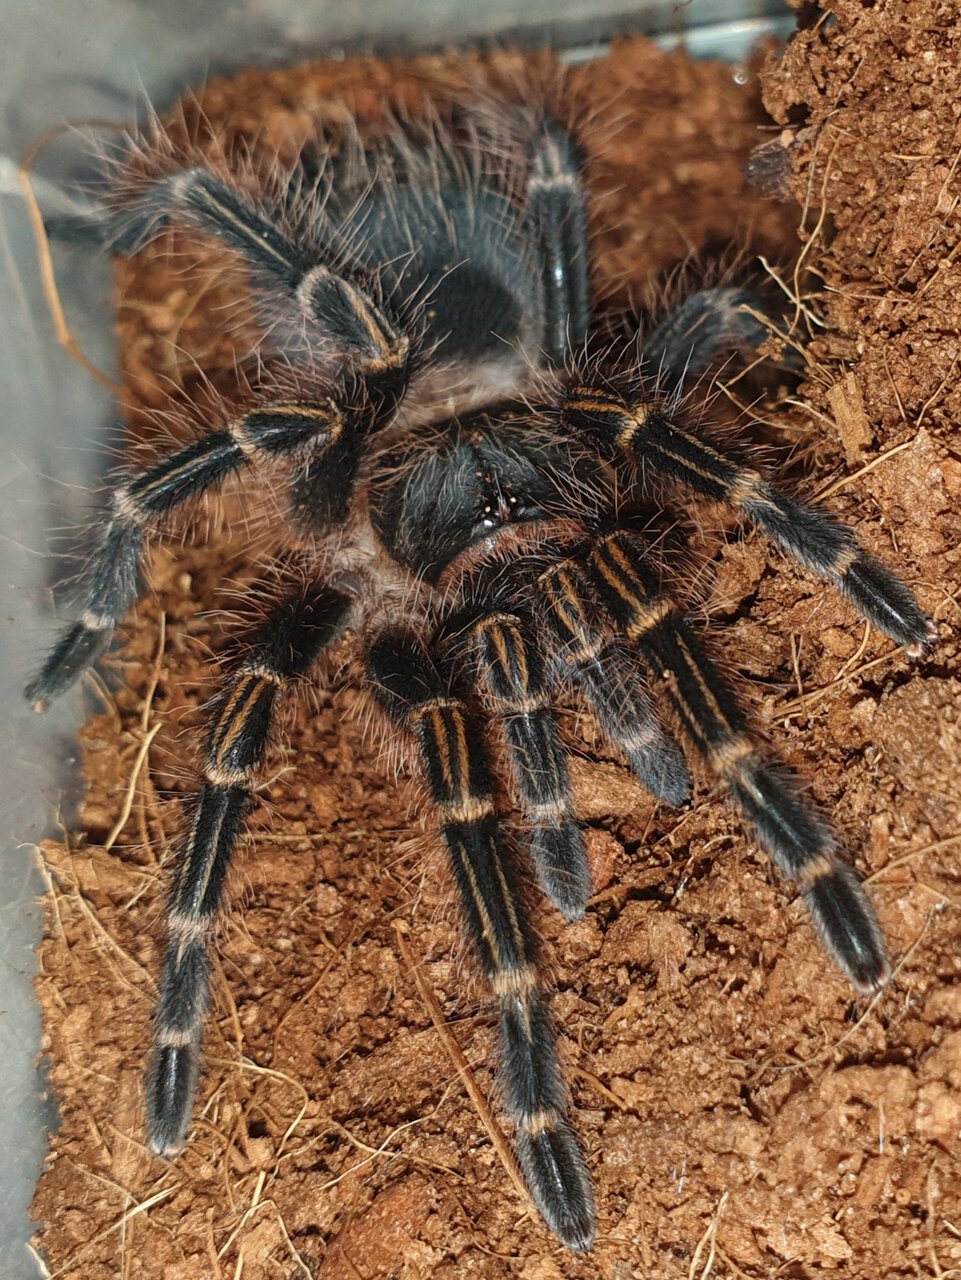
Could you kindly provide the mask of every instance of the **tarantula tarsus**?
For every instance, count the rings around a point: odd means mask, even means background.
[[[511,840],[496,800],[488,738],[498,735],[529,858],[549,901],[571,921],[584,914],[591,886],[554,705],[575,696],[655,797],[676,807],[690,795],[689,771],[645,690],[645,667],[694,747],[720,776],[777,867],[797,881],[825,946],[859,991],[877,992],[891,975],[882,936],[866,894],[787,771],[765,760],[747,733],[745,716],[670,596],[640,531],[651,509],[643,477],[732,505],[803,565],[831,581],[877,627],[917,656],[934,636],[910,591],[827,514],[788,496],[702,434],[696,396],[719,357],[764,338],[747,293],[723,286],[694,291],[638,342],[611,344],[607,317],[592,310],[583,164],[570,103],[546,93],[537,108],[488,96],[426,123],[394,120],[372,139],[347,129],[318,139],[283,181],[266,181],[255,161],[174,145],[158,126],[111,173],[102,224],[115,251],[132,255],[172,223],[215,237],[243,262],[263,329],[253,404],[141,472],[120,476],[86,573],[81,616],[64,634],[26,695],[40,707],[65,689],[102,650],[134,599],[146,534],[241,470],[282,465],[291,496],[290,519],[304,545],[296,580],[255,631],[208,713],[203,782],[185,835],[167,916],[168,942],[147,1090],[150,1149],[171,1158],[185,1146],[196,1087],[212,931],[278,703],[332,643],[353,631],[376,703],[409,738],[434,805],[476,955],[496,998],[501,1028],[500,1084],[529,1191],[548,1225],[571,1249],[589,1250],[596,1230],[590,1179],[566,1114],[565,1092]]]

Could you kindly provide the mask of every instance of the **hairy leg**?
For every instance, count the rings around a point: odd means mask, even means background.
[[[221,903],[230,862],[242,833],[244,816],[253,798],[252,785],[266,755],[276,704],[323,650],[342,635],[351,605],[348,596],[327,587],[310,587],[288,596],[249,640],[244,657],[224,685],[213,704],[203,756],[204,783],[194,802],[192,818],[181,849],[167,913],[168,941],[154,1035],[154,1049],[147,1082],[148,1143],[155,1155],[176,1156],[185,1144],[196,1088],[203,1023],[209,1001],[209,944]]]
[[[664,686],[692,743],[721,777],[757,833],[759,841],[782,871],[797,881],[823,941],[841,969],[861,991],[879,991],[891,973],[876,915],[853,870],[836,855],[834,837],[801,799],[797,782],[785,769],[772,767],[755,749],[739,706],[669,597],[662,592],[656,573],[644,561],[644,543],[635,535],[620,531],[601,540],[590,553],[586,564],[596,589],[618,627],[631,638]]]
[[[522,897],[493,805],[492,782],[480,727],[463,701],[451,691],[422,645],[407,632],[387,631],[375,640],[368,654],[368,671],[376,697],[391,719],[412,734],[419,748],[420,766],[435,805],[476,954],[499,1003],[502,1048],[500,1078],[506,1108],[516,1127],[516,1146],[525,1178],[537,1207],[551,1229],[573,1250],[590,1250],[595,1232],[593,1197],[577,1140],[564,1117],[566,1097],[552,1027],[536,974],[533,941]]]

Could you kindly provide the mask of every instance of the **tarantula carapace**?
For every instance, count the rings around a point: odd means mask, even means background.
[[[773,862],[798,883],[826,947],[860,992],[878,991],[891,973],[875,915],[854,874],[784,768],[769,763],[748,734],[744,715],[672,599],[641,531],[651,512],[650,480],[733,506],[805,566],[833,582],[872,623],[915,655],[934,637],[910,591],[828,515],[785,494],[704,436],[697,405],[717,361],[764,338],[751,293],[724,286],[693,291],[638,341],[612,342],[612,320],[591,307],[584,183],[573,108],[552,92],[537,107],[485,97],[426,123],[395,121],[372,139],[346,129],[318,138],[283,180],[264,178],[255,156],[229,157],[173,144],[158,125],[109,171],[101,228],[117,253],[134,254],[171,224],[215,237],[243,261],[261,326],[254,400],[225,423],[136,474],[120,475],[86,572],[82,610],[26,693],[41,708],[95,659],[134,600],[145,539],[188,501],[243,470],[282,465],[302,550],[286,591],[252,633],[209,712],[202,784],[186,828],[167,916],[168,944],[147,1087],[150,1149],[170,1158],[185,1146],[195,1094],[213,928],[279,701],[305,677],[322,651],[353,633],[376,704],[406,734],[435,808],[475,953],[497,1001],[501,1030],[500,1083],[526,1182],[545,1221],[571,1249],[590,1249],[596,1228],[590,1181],[566,1112],[565,1091],[519,878],[528,858],[549,901],[572,921],[586,911],[591,882],[554,705],[577,698],[654,796],[675,807],[689,797],[689,772],[646,689],[651,682],[697,750],[722,779]],[[495,738],[508,770],[507,790],[522,818],[523,840],[510,839],[490,762]]]

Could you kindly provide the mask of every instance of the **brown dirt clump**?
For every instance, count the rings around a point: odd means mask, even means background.
[[[958,594],[961,268],[957,253],[961,33],[944,3],[838,3],[763,70],[769,129],[756,83],[737,84],[726,66],[665,54],[638,38],[572,74],[595,111],[586,132],[601,281],[625,297],[689,252],[743,237],[774,261],[795,258],[800,223],[802,270],[784,275],[804,377],[790,404],[769,412],[764,442],[804,459],[797,481],[857,528],[866,545],[903,569],[943,632],[931,660],[912,664],[829,590],[784,563],[756,536],[699,535],[712,558],[701,596],[717,626],[713,647],[742,682],[760,728],[805,777],[871,885],[898,967],[888,992],[866,1005],[829,966],[798,903],[772,877],[735,816],[703,775],[687,811],[658,810],[618,763],[576,761],[579,813],[587,823],[596,892],[585,920],[568,927],[546,909],[537,913],[556,994],[552,1004],[599,1205],[599,1239],[591,1257],[565,1254],[512,1186],[432,1020],[393,926],[405,927],[419,967],[484,1094],[492,1093],[493,1021],[466,973],[451,889],[406,785],[389,774],[351,711],[360,699],[336,665],[330,690],[293,714],[234,877],[232,910],[224,921],[194,1138],[181,1159],[165,1165],[145,1153],[141,1088],[162,932],[162,867],[174,854],[198,708],[214,688],[209,652],[222,648],[232,619],[216,611],[257,576],[264,541],[211,512],[205,536],[154,552],[149,585],[111,659],[118,685],[83,731],[85,794],[77,838],[42,850],[51,881],[39,988],[62,1123],[34,1203],[43,1254],[57,1277],[246,1280],[496,1277],[948,1277],[961,1268],[961,957],[957,951],[961,681],[956,674]],[[216,328],[228,290],[219,256],[193,246],[204,277],[153,251],[120,270],[121,352],[132,427],[143,440],[170,384],[191,386],[193,363],[229,394],[238,337]],[[391,95],[409,106],[460,81],[477,54],[391,63],[362,60],[242,74],[204,89],[202,107],[215,128],[280,149],[344,99],[369,120]],[[741,177],[749,152],[767,136],[768,182],[799,203],[762,198]]]

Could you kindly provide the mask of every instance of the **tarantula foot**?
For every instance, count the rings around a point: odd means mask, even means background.
[[[583,917],[590,894],[590,876],[581,831],[575,822],[569,820],[557,826],[535,828],[530,834],[530,848],[543,887],[550,901],[568,920],[575,921]]]
[[[89,627],[82,622],[77,622],[65,632],[47,659],[39,673],[24,689],[25,700],[39,713],[45,712],[53,701],[68,688],[75,680],[99,655],[106,645],[109,633]]]
[[[862,551],[839,580],[840,589],[868,620],[903,647],[909,657],[920,657],[938,635],[931,621],[922,611],[910,590],[894,575],[872,556]]]
[[[146,1086],[148,1148],[151,1154],[167,1159],[173,1159],[182,1152],[186,1144],[198,1072],[198,1052],[196,1044],[186,1045],[163,1045],[158,1047],[149,1071]]]
[[[550,1229],[573,1251],[590,1252],[594,1242],[596,1225],[593,1195],[582,1155],[572,1129],[561,1120],[534,1133],[520,1131],[517,1141],[517,1150],[526,1182],[539,1211]]]
[[[830,856],[805,887],[804,896],[809,910],[826,947],[857,990],[865,995],[875,995],[883,989],[890,979],[892,972],[877,919],[855,872],[844,862]]]
[[[905,645],[904,650],[907,656],[911,658],[922,658],[928,650],[939,638],[939,631],[937,626],[931,619],[925,619],[926,629],[923,638]]]

